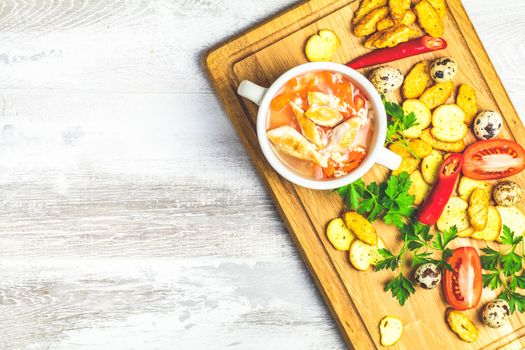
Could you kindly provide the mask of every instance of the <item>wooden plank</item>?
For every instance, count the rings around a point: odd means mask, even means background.
[[[443,315],[446,307],[439,290],[416,293],[405,307],[401,307],[382,292],[382,287],[389,276],[388,272],[357,272],[349,266],[346,254],[333,250],[323,234],[326,223],[341,212],[342,204],[332,193],[309,190],[292,185],[281,179],[267,165],[258,147],[253,127],[256,114],[256,106],[235,96],[235,88],[241,80],[248,79],[267,86],[287,69],[306,61],[303,52],[304,43],[309,36],[324,28],[334,29],[344,44],[333,60],[343,63],[367,51],[347,28],[357,4],[350,1],[314,0],[297,7],[218,48],[207,56],[206,64],[219,95],[253,162],[267,184],[290,231],[350,346],[366,349],[379,346],[377,327],[379,319],[386,314],[399,315],[406,324],[405,335],[395,347],[400,349],[419,348],[438,349],[455,348],[476,349],[488,347],[499,339],[518,339],[511,333],[518,332],[525,323],[525,317],[516,313],[508,325],[496,330],[480,326],[480,337],[474,344],[464,344],[451,333],[442,317],[416,317],[416,315]],[[450,9],[446,22],[446,37],[450,46],[438,55],[448,55],[460,62],[460,73],[455,81],[473,85],[476,89],[481,109],[497,109],[506,117],[503,137],[516,139],[520,143],[525,143],[525,130],[504,89],[460,2],[448,1]],[[401,60],[393,64],[406,73],[415,62],[436,57],[436,54],[427,54],[419,57]],[[400,244],[395,231],[384,225],[378,224],[389,247],[394,248]],[[365,176],[365,180],[385,179],[386,171],[379,167],[375,167]],[[471,310],[467,313],[478,322],[477,310]],[[493,297],[493,292],[484,292],[483,302]],[[525,186],[524,174],[520,174],[515,179]],[[436,338],[433,334],[450,334],[450,336]],[[485,246],[482,242],[468,242],[476,246]],[[471,134],[467,141],[475,140]],[[455,244],[464,244],[465,239]]]

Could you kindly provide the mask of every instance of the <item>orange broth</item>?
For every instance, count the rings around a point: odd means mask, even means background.
[[[303,74],[288,81],[279,91],[271,102],[267,120],[267,132],[274,151],[283,163],[304,177],[312,179],[323,179],[327,180],[346,175],[358,167],[366,156],[373,131],[373,111],[368,100],[356,85],[340,73],[328,71],[317,71]],[[285,126],[293,128],[282,128],[278,136],[270,137],[270,132]],[[298,148],[301,155],[297,156]]]

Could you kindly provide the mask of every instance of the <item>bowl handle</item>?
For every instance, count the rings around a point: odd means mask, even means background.
[[[240,84],[237,91],[238,94],[250,100],[258,105],[261,103],[268,89],[255,84],[247,80],[243,80]]]
[[[398,169],[401,163],[402,159],[399,155],[390,150],[385,147],[382,147],[379,151],[376,160],[377,163],[386,167],[391,170],[395,170]]]

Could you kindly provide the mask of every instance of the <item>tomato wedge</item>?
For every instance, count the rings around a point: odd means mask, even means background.
[[[462,311],[476,307],[480,300],[482,292],[482,272],[480,258],[478,252],[472,247],[461,247],[454,250],[452,256],[446,260],[452,266],[452,271],[445,269],[443,282],[444,292],[447,301],[454,309]]]
[[[463,155],[464,159],[462,170],[464,175],[471,178],[479,180],[488,180],[505,178],[516,174],[525,169],[525,151],[520,145],[513,141],[501,139],[489,140],[479,141],[469,146],[465,151]]]

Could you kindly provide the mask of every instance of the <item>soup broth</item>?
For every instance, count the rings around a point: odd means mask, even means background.
[[[317,71],[304,74],[289,80],[279,91],[271,102],[267,118],[267,134],[273,149],[283,163],[306,178],[327,180],[346,175],[358,167],[366,156],[373,131],[373,111],[368,100],[356,85],[340,73],[328,71]]]

